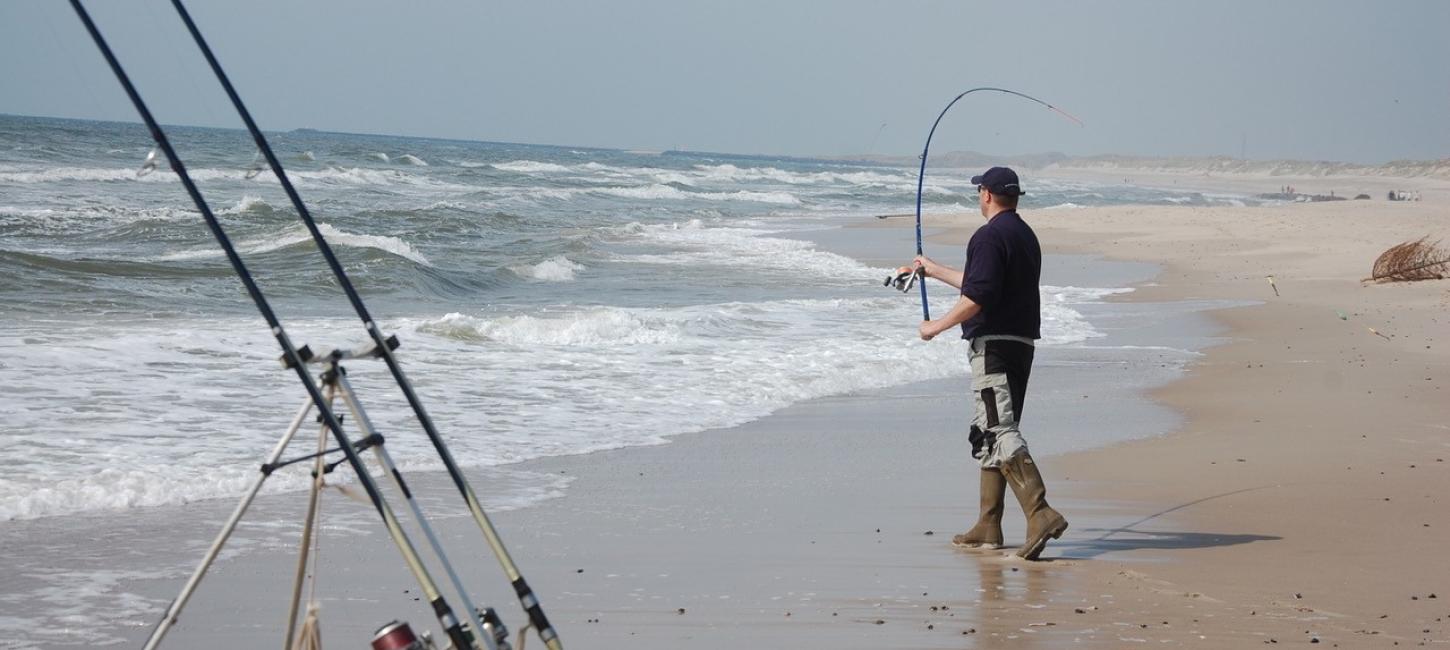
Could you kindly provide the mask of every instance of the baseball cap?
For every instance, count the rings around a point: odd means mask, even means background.
[[[992,167],[980,175],[972,177],[971,182],[976,185],[985,187],[993,194],[1005,196],[1020,196],[1026,194],[1021,188],[1017,174],[1008,167]]]

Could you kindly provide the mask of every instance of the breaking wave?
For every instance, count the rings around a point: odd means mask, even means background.
[[[563,256],[557,256],[534,265],[509,268],[516,274],[522,277],[545,281],[560,282],[567,282],[575,280],[575,272],[586,270],[584,266],[576,263]]]
[[[409,243],[397,237],[381,235],[370,235],[350,233],[336,228],[326,223],[318,223],[318,229],[333,248],[339,246],[374,249],[407,259],[423,266],[432,267],[432,263]],[[279,235],[237,242],[235,246],[240,254],[254,254],[270,252],[305,243],[311,244],[313,238],[303,225],[297,223]],[[224,252],[214,247],[203,249],[180,251],[158,256],[155,261],[175,261],[224,257]]]

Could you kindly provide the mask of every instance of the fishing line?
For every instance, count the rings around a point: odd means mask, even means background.
[[[457,648],[474,647],[429,575],[415,549],[344,433],[341,425],[311,376],[303,359],[290,340],[264,296],[162,130],[80,0],[71,0],[72,6],[148,128],[153,139],[165,154],[173,170],[178,176],[259,311],[269,326],[290,365],[294,369],[326,426],[330,429],[392,537],[421,587],[437,618]],[[176,621],[185,600],[179,598],[170,605],[165,617],[158,623],[145,647],[154,648]]]
[[[1055,106],[1035,97],[1016,91],[994,87],[977,87],[965,91],[958,95],[946,105],[934,122],[922,151],[917,190],[915,222],[916,252],[918,256],[923,255],[922,216],[922,200],[925,174],[930,144],[935,131],[942,119],[950,108],[965,96],[978,91],[992,91],[1017,96],[1040,104],[1081,126],[1084,124],[1077,118]],[[924,278],[919,284],[921,302],[924,320],[930,320],[926,284]],[[888,284],[892,282],[888,277]]]
[[[173,5],[251,134],[259,150],[274,173],[365,328],[373,340],[382,358],[442,461],[452,481],[460,492],[475,521],[515,590],[517,597],[542,641],[552,650],[562,650],[562,645],[555,630],[549,622],[537,598],[514,562],[481,504],[395,357],[386,337],[376,323],[285,172],[281,163],[225,73],[181,0],[172,0]]]
[[[60,38],[47,12],[49,7],[45,7],[39,12],[53,41],[60,49],[76,77],[81,80],[81,84],[91,102],[94,111],[92,114],[96,116],[102,116],[106,114],[102,107],[97,95],[93,88],[93,82],[89,75],[83,74],[65,39]]]

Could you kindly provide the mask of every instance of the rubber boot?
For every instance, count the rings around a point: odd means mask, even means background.
[[[1023,509],[1027,522],[1026,543],[1015,553],[1026,560],[1035,560],[1043,550],[1049,538],[1058,539],[1068,527],[1068,521],[1047,503],[1045,486],[1035,463],[1028,452],[1023,450],[1002,464],[1001,469]]]
[[[978,522],[967,532],[953,537],[952,542],[954,546],[969,548],[998,549],[1002,547],[1004,540],[1001,525],[1003,515],[1006,479],[1000,471],[994,468],[981,470],[980,483],[980,512]]]

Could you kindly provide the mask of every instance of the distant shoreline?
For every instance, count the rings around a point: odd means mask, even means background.
[[[931,155],[931,167],[974,168],[1001,164],[1038,171],[1143,171],[1203,174],[1247,174],[1327,176],[1350,175],[1408,178],[1431,177],[1450,180],[1450,158],[1435,160],[1395,160],[1378,165],[1335,161],[1318,161],[1285,159],[1265,160],[1242,159],[1223,156],[1141,156],[1121,154],[1098,154],[1086,156],[1071,156],[1057,152],[1007,155],[964,151],[950,151]],[[342,135],[373,138],[475,143],[529,147],[572,149],[588,151],[650,152],[665,156],[699,156],[751,160],[915,167],[919,164],[919,155],[859,154],[838,155],[778,154],[677,149],[659,150],[645,146],[604,147],[591,145],[554,144],[437,136],[357,132],[314,127],[264,128],[265,132],[304,135]],[[134,120],[110,120],[0,113],[0,117],[144,126]],[[242,128],[176,124],[162,124],[174,128],[245,132]]]
[[[1242,159],[1223,156],[1205,156],[1162,157],[1109,154],[1086,156],[1069,156],[1057,153],[999,156],[974,152],[955,151],[932,155],[930,163],[934,167],[957,168],[982,168],[993,165],[1004,165],[1046,173],[1061,172],[1150,173],[1194,175],[1326,177],[1363,176],[1394,178],[1433,178],[1450,180],[1450,158],[1435,160],[1396,160],[1377,165],[1345,162],[1281,159],[1265,160]],[[915,166],[920,163],[916,156],[842,156],[842,162],[871,163],[895,166]]]

